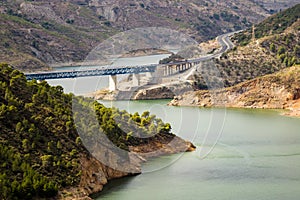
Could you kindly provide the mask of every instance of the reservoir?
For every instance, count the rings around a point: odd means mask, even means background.
[[[251,200],[255,199],[272,200],[298,200],[300,196],[300,119],[282,116],[279,111],[266,110],[232,109],[219,108],[215,109],[206,109],[195,107],[173,107],[167,106],[168,100],[154,100],[152,101],[118,101],[114,102],[106,101],[100,102],[109,107],[113,106],[131,113],[140,112],[147,110],[171,124],[172,132],[185,139],[191,141],[197,146],[197,150],[193,152],[161,157],[149,161],[142,166],[142,175],[111,181],[95,199],[120,200],[138,200],[142,199],[149,200],[180,200],[184,199],[189,200],[193,199],[210,200]],[[92,92],[102,87],[106,87],[107,77],[88,77],[76,79],[54,80],[48,81],[52,85],[62,85],[66,92],[72,92],[76,94],[82,94]]]
[[[111,182],[100,195],[97,199],[121,200],[126,199],[136,200],[149,199],[179,200],[183,199],[224,200],[241,199],[246,200],[261,199],[280,200],[285,199],[298,200],[300,196],[300,119],[281,116],[275,111],[236,109],[205,109],[185,107],[170,107],[166,106],[167,101],[161,101],[103,102],[107,107],[112,105],[121,109],[126,109],[131,112],[149,110],[166,121],[172,124],[173,132],[185,139],[191,140],[197,147],[197,151],[178,155],[166,156],[151,160],[143,166],[143,174]]]

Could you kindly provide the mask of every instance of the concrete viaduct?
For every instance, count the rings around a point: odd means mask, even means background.
[[[160,77],[166,77],[180,73],[185,71],[200,63],[203,60],[199,59],[193,60],[188,60],[180,62],[164,64],[157,64],[134,66],[129,66],[107,67],[101,67],[95,66],[95,69],[77,70],[61,71],[41,72],[33,73],[29,73],[25,74],[27,80],[41,80],[58,79],[73,78],[95,76],[109,76],[109,90],[113,91],[117,89],[117,75],[124,74],[132,74],[133,86],[139,86],[140,82],[140,75],[138,74],[144,73],[151,78],[158,75]]]

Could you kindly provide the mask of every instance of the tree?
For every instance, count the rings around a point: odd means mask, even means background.
[[[270,51],[274,53],[275,53],[276,49],[275,45],[276,44],[272,43],[270,45]]]
[[[143,127],[148,125],[149,123],[149,122],[146,118],[142,118],[141,121],[141,126],[143,126]]]
[[[218,14],[214,13],[213,16],[214,19],[219,20],[220,20],[220,16]]]
[[[57,144],[57,149],[62,149],[62,145],[60,141],[58,141]]]
[[[282,46],[280,46],[277,52],[278,55],[281,55],[285,53],[286,51],[284,47]]]
[[[51,155],[45,155],[40,157],[42,161],[42,165],[45,167],[49,166],[52,162],[52,160],[53,156]]]
[[[22,130],[22,123],[20,122],[19,121],[16,125],[15,131],[18,133],[20,133]]]
[[[23,139],[22,144],[22,146],[26,153],[29,149],[29,140],[27,139]]]
[[[141,116],[142,117],[146,118],[149,117],[150,113],[149,111],[144,111]]]

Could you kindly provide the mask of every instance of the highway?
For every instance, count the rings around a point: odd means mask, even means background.
[[[221,55],[225,52],[231,49],[235,46],[230,39],[230,36],[235,35],[233,34],[237,33],[241,31],[235,31],[237,32],[233,32],[221,35],[217,37],[217,40],[221,47],[221,48],[217,54],[216,58],[217,57]]]
[[[220,57],[222,54],[231,49],[235,46],[231,41],[230,38],[230,36],[235,35],[233,34],[237,33],[241,31],[235,31],[237,32],[232,32],[221,35],[216,38],[217,41],[221,47],[220,48],[217,52],[213,54],[209,54],[205,56],[195,59],[191,60],[187,60],[192,62],[195,61],[206,61],[211,59]]]

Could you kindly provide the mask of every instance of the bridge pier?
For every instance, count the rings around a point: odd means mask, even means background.
[[[152,72],[146,72],[146,77],[151,78],[155,77],[154,76],[154,73]]]
[[[164,76],[168,76],[168,66],[164,66]]]
[[[173,73],[173,66],[169,66],[169,75],[172,75]]]
[[[109,89],[110,91],[114,91],[117,90],[117,76],[115,75],[109,75]]]
[[[141,85],[140,84],[140,75],[138,74],[132,74],[132,83],[134,87]]]
[[[176,65],[176,72],[180,72],[181,70],[181,66],[180,65]]]

